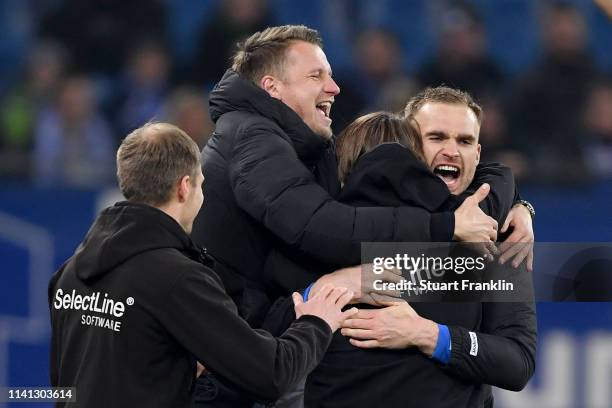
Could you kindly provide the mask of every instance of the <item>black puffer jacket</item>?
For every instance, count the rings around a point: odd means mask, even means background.
[[[351,261],[359,263],[361,241],[449,241],[454,229],[454,217],[451,212],[431,213],[421,208],[411,207],[388,208],[355,207],[340,203],[332,197],[340,191],[336,175],[336,162],[333,144],[314,134],[292,109],[229,69],[210,95],[211,115],[216,124],[215,132],[203,151],[204,190],[205,202],[194,226],[193,237],[199,243],[207,247],[218,261],[218,272],[243,316],[253,325],[259,325],[269,305],[262,281],[263,266],[270,249],[284,243],[323,262],[336,263]]]

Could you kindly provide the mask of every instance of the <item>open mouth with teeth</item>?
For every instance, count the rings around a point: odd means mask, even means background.
[[[329,119],[329,117],[331,109],[331,102],[327,101],[325,102],[321,102],[317,104],[316,103],[316,108],[325,118]]]
[[[460,175],[461,171],[459,167],[452,165],[439,165],[434,168],[433,172],[444,181],[451,190],[452,190],[456,183]]]

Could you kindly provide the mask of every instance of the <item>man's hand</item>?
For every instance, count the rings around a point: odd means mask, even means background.
[[[430,320],[420,317],[408,303],[404,301],[394,302],[378,301],[385,304],[385,308],[367,310],[362,308],[353,316],[343,323],[341,333],[345,336],[350,337],[350,341],[354,346],[362,348],[374,348],[378,347],[392,349],[399,349],[414,346],[418,347],[420,351],[429,356],[433,354],[437,342],[439,331],[437,324]]]
[[[472,195],[464,200],[460,207],[455,212],[455,229],[453,239],[468,242],[481,242],[495,241],[497,238],[497,232],[498,226],[497,221],[485,214],[480,208],[479,203],[484,200],[490,191],[490,185],[485,183]]]
[[[526,259],[527,270],[531,272],[533,269],[533,256],[534,234],[531,216],[527,208],[520,204],[515,204],[509,213],[501,230],[503,234],[511,225],[513,228],[513,232],[499,247],[500,256],[498,261],[503,264],[513,257],[512,266],[516,268]]]
[[[485,199],[490,191],[490,185],[485,183],[472,195],[464,200],[460,207],[455,212],[455,229],[453,239],[460,241],[476,243],[484,246],[478,250],[491,257],[497,252],[494,243],[497,238],[497,232],[498,226],[497,221],[485,214],[480,208],[478,204]]]
[[[330,285],[325,285],[312,297],[306,303],[298,292],[294,292],[292,296],[294,303],[296,318],[306,315],[314,315],[324,320],[330,327],[333,333],[339,328],[346,318],[352,316],[357,312],[357,308],[352,308],[346,311],[342,312],[342,308],[352,299],[353,293],[344,287],[334,287]]]
[[[384,282],[389,282],[398,283],[402,280],[401,271],[394,269],[385,269],[382,274],[374,274],[372,271],[372,264],[361,265],[340,269],[332,273],[327,274],[318,279],[311,289],[310,294],[315,294],[325,285],[330,285],[336,287],[344,287],[353,292],[353,298],[349,303],[366,303],[374,305],[378,305],[372,296],[375,293],[383,296],[388,300],[401,297],[401,292],[388,290],[382,291],[375,291],[373,283],[374,279],[379,279]]]

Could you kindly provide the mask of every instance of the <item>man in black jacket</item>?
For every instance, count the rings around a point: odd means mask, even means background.
[[[366,349],[388,349],[362,352],[346,347],[335,350],[334,341],[322,363],[311,375],[306,390],[306,401],[312,406],[324,407],[328,396],[333,395],[343,402],[332,406],[369,406],[375,401],[390,407],[490,407],[493,403],[490,384],[517,392],[526,385],[535,369],[536,331],[535,307],[533,301],[517,298],[517,302],[477,303],[431,303],[381,302],[384,308],[359,311],[354,317],[346,320],[341,333],[350,338],[351,345]],[[416,121],[420,130],[425,163],[446,185],[453,195],[461,194],[471,183],[480,154],[478,140],[482,115],[481,109],[467,93],[445,87],[426,89],[410,100],[406,108],[406,118]],[[379,156],[360,161],[352,170],[351,177],[366,181],[357,185],[349,180],[340,198],[356,197],[359,191],[370,191],[371,196],[382,198],[384,194],[372,194],[382,183],[366,185],[369,180],[376,180],[376,172],[383,179],[390,170],[377,168],[367,164],[393,161],[389,153],[379,149]],[[528,243],[514,243],[515,248],[531,260]],[[505,214],[491,211],[491,215],[506,227]],[[395,391],[394,381],[401,382],[407,395]],[[339,367],[352,374],[339,377],[335,375]],[[335,280],[322,278],[318,285]],[[363,369],[352,369],[357,360]],[[527,214],[527,208],[518,208]],[[316,293],[316,284],[310,293]],[[370,392],[359,392],[365,388]]]
[[[102,212],[75,253],[51,279],[49,290],[52,331],[50,369],[51,385],[61,387],[76,387],[76,407],[191,407],[197,360],[223,381],[258,399],[275,400],[317,365],[330,341],[332,333],[351,312],[340,311],[354,295],[344,288],[327,287],[322,295],[304,304],[299,294],[294,294],[297,321],[278,339],[263,331],[254,330],[238,315],[235,305],[226,293],[220,279],[212,269],[213,260],[189,238],[192,223],[203,202],[202,187],[203,179],[197,145],[183,131],[169,124],[153,123],[133,131],[122,143],[117,154],[118,176],[120,187],[127,200],[108,208]]]
[[[340,90],[332,78],[332,71],[323,51],[321,39],[316,31],[303,26],[280,26],[255,33],[239,46],[232,65],[210,95],[210,112],[216,128],[202,154],[207,182],[204,187],[206,197],[215,197],[204,205],[194,224],[194,239],[209,249],[218,262],[218,271],[241,314],[256,328],[261,324],[270,304],[265,288],[264,264],[272,248],[287,245],[302,253],[329,264],[359,263],[361,241],[449,241],[453,239],[478,242],[493,242],[497,235],[497,223],[481,211],[473,200],[453,212],[432,213],[417,207],[360,208],[342,204],[334,199],[340,190],[330,117],[331,104]]]

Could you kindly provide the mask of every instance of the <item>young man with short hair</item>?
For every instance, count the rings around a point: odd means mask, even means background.
[[[339,398],[346,403],[338,406],[368,406],[375,401],[390,407],[432,406],[437,407],[489,407],[494,404],[490,385],[516,391],[522,390],[534,373],[537,336],[535,303],[522,300],[515,302],[491,302],[431,303],[379,302],[386,307],[371,310],[362,309],[354,316],[346,320],[341,331],[353,346],[365,349],[387,349],[371,355],[353,351],[352,361],[368,360],[368,380],[358,381],[348,376],[334,379],[332,375],[342,364],[340,357],[327,355],[320,366],[310,375],[306,401],[324,401],[327,394],[343,394]],[[461,196],[472,183],[480,157],[479,138],[482,110],[467,93],[449,87],[437,87],[424,90],[409,101],[405,110],[405,117],[419,129],[425,163],[447,186],[452,194]],[[517,235],[512,238],[520,241],[513,244],[523,258],[528,257],[528,268],[531,263],[531,238]],[[494,196],[488,203],[487,214],[500,214],[498,201]],[[514,210],[531,218],[529,210],[519,202]],[[394,381],[402,384],[402,391],[395,392]],[[500,232],[505,233],[509,223],[507,218]],[[369,385],[371,392],[362,393]],[[506,215],[501,213],[500,225]],[[311,405],[325,407],[325,403]]]

